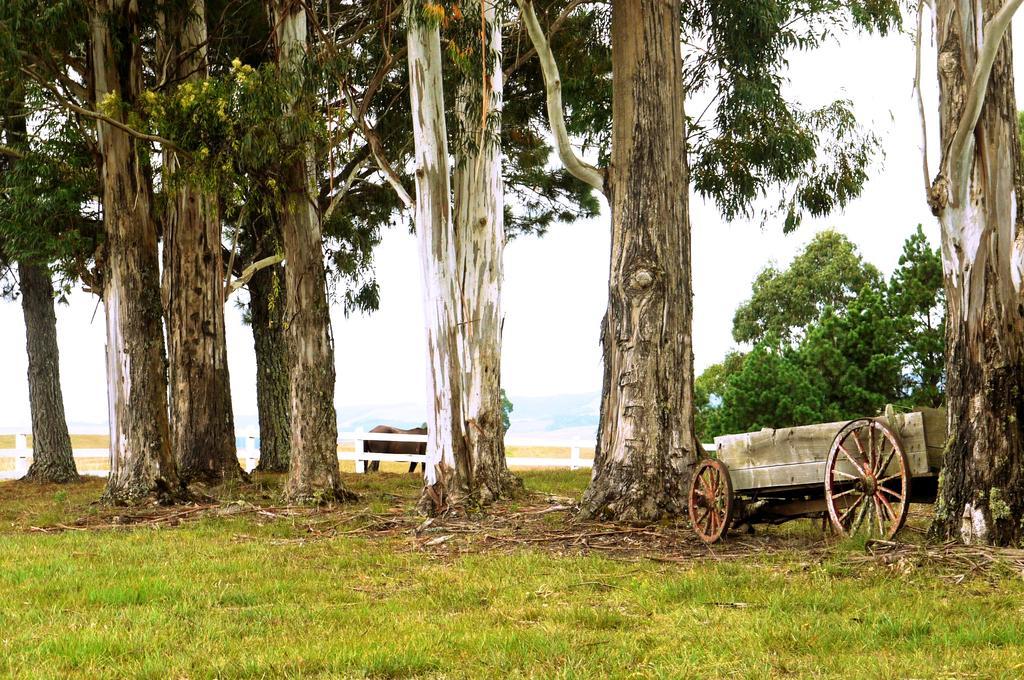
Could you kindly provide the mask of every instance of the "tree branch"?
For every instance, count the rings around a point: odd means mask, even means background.
[[[329,204],[323,214],[322,221],[327,222],[341,201],[348,193],[352,186],[359,171],[368,159],[364,158],[354,164],[345,180],[344,184],[335,194],[331,199]]]
[[[360,115],[361,107],[357,107],[350,93],[346,87],[345,94],[349,103],[350,110],[360,126],[369,144],[375,163],[407,209],[411,210],[415,209],[415,202],[403,185],[400,178],[385,157],[380,139],[375,130],[366,122],[365,118]]]
[[[362,104],[357,107],[347,84],[339,82],[339,90],[343,92],[348,102],[351,114],[362,130],[369,144],[375,163],[396,192],[405,206],[412,210],[414,201],[401,183],[400,179],[383,155],[383,148],[378,135],[365,120],[365,113],[368,108],[370,99],[382,83],[395,58],[388,51],[384,63],[373,77],[364,95]],[[335,46],[324,34],[310,6],[303,0],[299,0],[308,14],[312,25],[324,45],[332,54],[336,53]],[[336,203],[332,201],[328,211],[333,211]]]
[[[135,129],[107,115],[81,107],[68,100],[46,82],[39,78],[31,71],[21,67],[20,70],[25,73],[43,87],[55,95],[60,105],[83,116],[104,122],[138,139],[159,143],[164,147],[188,157],[192,156],[172,142],[158,135],[148,134]]]
[[[8,156],[19,160],[23,160],[27,157],[25,154],[11,147],[4,145],[0,144],[0,155]]]
[[[572,148],[566,126],[561,97],[561,84],[556,61],[533,9],[532,0],[517,0],[525,25],[540,60],[545,84],[548,115],[559,157],[567,170],[580,180],[603,193],[605,182],[605,172],[581,159]]]
[[[88,91],[86,87],[73,79],[51,62],[49,68],[55,79],[63,85],[70,93],[73,96],[84,102],[88,100]]]
[[[556,34],[574,10],[585,4],[602,4],[601,0],[572,0],[559,14],[553,22],[549,25],[547,32],[547,37],[550,38]],[[536,48],[530,46],[530,49],[519,55],[514,63],[504,71],[504,78],[507,79],[537,53]]]
[[[284,260],[283,254],[275,254],[257,261],[245,268],[240,276],[229,284],[226,297],[248,283],[255,274],[259,271],[270,266],[276,265]]]
[[[922,140],[922,157],[925,191],[926,198],[930,195],[932,178],[929,170],[928,153],[927,121],[921,89],[921,67],[922,33],[923,11],[926,0],[918,0],[915,40],[915,69],[913,90],[916,98],[921,126]]]
[[[983,38],[963,112],[949,150],[951,180],[954,191],[954,202],[958,201],[959,188],[962,184],[962,176],[968,160],[968,140],[975,130],[983,105],[994,61],[1002,40],[1010,26],[1012,18],[1024,0],[1010,0],[984,25]]]
[[[233,289],[231,286],[231,277],[234,271],[234,265],[237,252],[240,235],[245,224],[249,206],[247,204],[242,208],[237,221],[226,266],[226,275],[223,299],[226,299]]]

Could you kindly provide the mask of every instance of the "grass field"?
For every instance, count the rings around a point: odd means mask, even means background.
[[[83,678],[462,677],[542,678],[835,677],[853,678],[1024,677],[1024,580],[1001,567],[971,570],[923,560],[887,564],[864,556],[863,545],[827,543],[811,522],[798,522],[707,550],[680,523],[637,528],[578,523],[565,508],[586,484],[588,472],[524,472],[530,494],[478,518],[438,520],[426,528],[412,511],[419,483],[410,475],[345,475],[346,482],[362,496],[355,504],[323,510],[280,507],[277,501],[281,479],[271,476],[225,492],[245,500],[169,508],[111,509],[94,503],[103,488],[101,479],[63,488],[0,482],[0,671],[11,677]]]

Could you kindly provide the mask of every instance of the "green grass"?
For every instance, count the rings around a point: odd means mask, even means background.
[[[926,568],[903,575],[881,566],[851,564],[849,545],[811,553],[800,547],[729,559],[696,559],[676,563],[619,560],[539,549],[429,551],[408,531],[344,534],[367,526],[358,509],[381,513],[410,507],[418,492],[415,478],[393,474],[345,477],[363,496],[359,504],[333,515],[272,518],[256,514],[205,518],[175,526],[41,533],[30,528],[78,521],[107,523],[117,511],[90,505],[103,487],[98,479],[65,489],[4,482],[0,487],[0,671],[11,677],[83,678],[462,677],[504,678],[705,677],[1021,677],[1024,673],[1024,582],[984,573],[957,584]],[[561,496],[576,495],[586,484],[587,472],[531,472],[524,474],[528,488]],[[248,501],[272,504],[278,479],[245,491]],[[311,533],[310,524],[336,516],[336,533]],[[781,542],[794,533],[771,529]]]

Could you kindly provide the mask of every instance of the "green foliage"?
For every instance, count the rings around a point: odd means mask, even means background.
[[[485,82],[484,73],[493,73],[501,57],[490,39],[495,26],[487,20],[480,1],[453,3],[448,18],[444,23],[445,51],[447,56],[445,74],[452,83],[453,97],[449,101],[449,114],[450,148],[457,164],[465,163],[466,158],[478,152],[479,148],[501,142],[497,133],[501,119],[501,111],[495,107],[490,95],[491,82],[489,75]],[[498,22],[503,18],[495,6]]]
[[[85,276],[94,287],[101,281],[92,268],[103,236],[97,203],[98,179],[92,126],[73,116],[60,104],[58,92],[71,90],[68,78],[43,85],[26,76],[26,68],[38,73],[53,72],[61,59],[84,61],[84,48],[88,39],[87,5],[79,0],[5,0],[0,6],[0,144],[19,152],[20,158],[0,153],[0,271],[0,293],[12,295],[16,286],[10,265],[21,259],[52,268],[65,294],[76,277]]]
[[[301,74],[267,65],[255,68],[236,58],[225,75],[185,81],[164,95],[148,90],[141,95],[142,111],[149,128],[170,140],[185,153],[174,181],[198,182],[233,203],[239,203],[244,195],[249,210],[272,216],[283,204],[284,196],[277,180],[279,166],[307,153],[316,140],[326,136],[324,117],[292,103],[303,96]],[[167,190],[175,190],[173,182]]]
[[[62,55],[72,54],[78,57],[83,56],[83,48],[89,40],[88,4],[82,0],[4,0],[0,5],[0,79],[24,80],[25,74],[19,69],[30,64],[37,69],[43,69],[49,66]],[[6,99],[9,89],[0,90],[0,99]]]
[[[43,90],[17,87],[11,91],[14,101],[0,120],[1,143],[22,153],[22,158],[0,158],[0,263],[5,273],[0,279],[0,295],[15,295],[16,287],[11,267],[15,261],[29,261],[51,268],[58,277],[65,295],[76,277],[85,276],[102,239],[102,226],[97,209],[90,199],[98,193],[98,178],[88,140],[79,126],[62,111],[55,108]],[[30,132],[27,120],[33,113],[35,117]]]
[[[803,215],[821,216],[845,205],[862,190],[869,161],[879,150],[879,139],[857,126],[849,101],[839,100],[818,109],[806,110],[782,95],[788,53],[814,49],[852,27],[886,32],[899,25],[900,9],[897,0],[851,3],[822,0],[684,0],[682,14],[687,76],[690,92],[706,91],[709,106],[690,122],[691,166],[694,189],[717,204],[726,219],[753,216],[756,201],[771,194],[782,195],[776,211],[764,211],[765,219],[776,212],[784,214],[784,231],[797,228]]]
[[[722,402],[709,417],[708,437],[733,432],[753,431],[764,427],[782,427],[820,420],[824,402],[820,387],[808,373],[792,349],[769,339],[757,345],[746,355],[739,370],[729,376],[722,394]]]
[[[179,180],[199,181],[219,193],[230,242],[239,231],[239,267],[282,250],[276,225],[287,198],[283,168],[297,158],[312,158],[315,164],[314,198],[321,213],[329,290],[333,299],[340,301],[345,313],[377,309],[380,291],[374,275],[372,251],[380,242],[380,229],[391,221],[399,205],[393,191],[375,175],[365,141],[353,133],[356,127],[341,102],[340,83],[368,78],[382,56],[372,50],[345,50],[324,41],[325,19],[311,25],[311,54],[296,65],[278,66],[269,37],[271,28],[261,2],[248,0],[223,7],[208,3],[208,14],[225,17],[211,36],[210,77],[182,85],[157,98],[160,103],[151,122],[162,134],[189,151]],[[343,37],[357,40],[359,33]]]
[[[817,394],[821,395],[822,407],[816,418],[821,421],[838,420],[877,413],[886,403],[900,401],[903,396],[901,389],[900,337],[901,321],[890,314],[883,289],[865,286],[843,314],[829,308],[810,329],[796,351],[795,361],[815,384]]]
[[[733,337],[738,342],[760,342],[770,334],[787,343],[802,336],[808,325],[818,319],[827,306],[841,314],[863,286],[881,286],[881,273],[872,265],[865,262],[854,245],[843,235],[833,230],[827,230],[818,233],[783,273],[769,266],[759,274],[753,285],[752,296],[736,310],[733,325]]]
[[[941,261],[919,227],[905,243],[898,267],[887,284],[873,266],[863,262],[850,242],[835,232],[820,233],[785,271],[765,270],[754,283],[754,296],[737,311],[737,336],[756,340],[750,353],[731,352],[722,363],[709,367],[695,381],[697,433],[705,441],[722,434],[849,419],[877,413],[889,402],[903,408],[941,405],[943,398],[944,329]]]
[[[513,405],[503,388],[500,391],[501,398],[502,420],[502,424],[503,432],[507,432],[510,426],[510,414],[514,409]]]
[[[930,247],[921,226],[905,243],[898,265],[889,283],[888,298],[894,317],[899,320],[902,341],[900,354],[903,367],[903,390],[909,403],[917,405],[939,406],[943,403],[945,378],[945,294],[941,256],[939,251]]]

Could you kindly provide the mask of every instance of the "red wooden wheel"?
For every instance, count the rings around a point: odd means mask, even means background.
[[[842,536],[861,534],[888,539],[893,538],[905,522],[909,507],[911,477],[908,460],[899,438],[889,427],[874,419],[859,419],[846,424],[835,437],[827,459],[825,477],[825,496],[831,523]]]
[[[694,530],[705,543],[714,543],[720,540],[727,530],[732,519],[734,508],[733,492],[730,477],[726,466],[718,460],[704,459],[698,464],[691,481],[688,499],[689,513]]]

